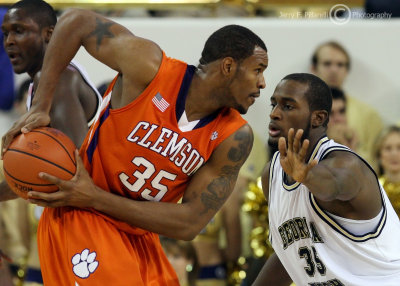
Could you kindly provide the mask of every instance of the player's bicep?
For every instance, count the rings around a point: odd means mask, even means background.
[[[94,57],[111,68],[123,74],[134,74],[138,79],[140,85],[143,80],[145,85],[153,78],[157,71],[162,58],[162,52],[158,45],[151,41],[140,37],[135,36],[132,32],[125,27],[107,18],[88,10],[70,9],[60,20],[61,22],[64,18],[73,17],[81,17],[75,22],[85,24],[85,28],[81,37],[81,43],[88,52]],[[72,16],[67,15],[72,13]]]
[[[349,152],[343,151],[334,151],[329,154],[327,158],[318,163],[317,167],[323,167],[328,169],[331,174],[334,183],[334,187],[337,191],[335,197],[335,199],[346,201],[350,200],[357,196],[357,195],[363,187],[364,182],[362,178],[364,178],[363,169],[363,164],[359,158],[353,154]]]
[[[251,150],[253,142],[253,134],[251,129],[247,124],[229,137],[217,147],[213,154],[206,164],[195,173],[184,195],[182,203],[189,205],[195,217],[201,221],[204,225],[210,220],[221,207],[230,195],[236,182],[239,171]]]

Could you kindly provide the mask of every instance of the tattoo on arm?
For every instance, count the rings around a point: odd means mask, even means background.
[[[201,214],[207,213],[209,209],[213,210],[218,211],[219,209],[228,197],[230,193],[229,191],[233,188],[234,183],[241,166],[241,164],[238,164],[234,166],[224,166],[222,169],[219,177],[215,179],[207,186],[207,190],[201,194],[201,200],[204,206],[204,210]]]
[[[212,181],[207,187],[207,190],[201,194],[201,200],[204,206],[204,210],[201,214],[207,213],[210,210],[218,211],[225,201],[229,196],[235,182],[240,169],[244,161],[247,157],[251,149],[253,141],[253,134],[244,131],[240,131],[235,134],[234,139],[238,142],[237,146],[233,146],[229,151],[227,156],[230,161],[237,164],[233,165],[225,165],[221,170],[219,176]]]
[[[241,161],[248,156],[252,147],[253,139],[253,135],[250,133],[244,131],[240,131],[235,134],[234,139],[238,141],[238,145],[237,147],[233,147],[229,150],[228,154],[228,158],[233,162],[237,162]]]
[[[101,19],[97,18],[96,19],[96,26],[95,30],[91,32],[88,36],[88,38],[94,36],[96,37],[96,50],[98,51],[102,42],[103,38],[113,38],[114,36],[114,34],[108,29],[115,23],[111,22],[102,22]]]

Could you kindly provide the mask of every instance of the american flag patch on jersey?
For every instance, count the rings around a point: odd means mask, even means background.
[[[152,101],[156,106],[159,110],[163,112],[168,108],[169,104],[163,97],[160,93],[158,93],[153,97]]]

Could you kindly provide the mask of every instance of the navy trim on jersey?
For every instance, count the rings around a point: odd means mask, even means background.
[[[182,82],[180,90],[177,97],[175,113],[176,113],[176,119],[178,123],[180,119],[183,113],[184,113],[186,100],[189,88],[195,72],[196,71],[196,67],[192,65],[188,65],[184,76]],[[217,117],[221,110],[217,110],[217,111],[199,120],[199,121],[194,127],[192,130],[203,127],[212,121]]]
[[[334,230],[349,239],[355,242],[364,242],[371,239],[378,237],[381,233],[386,223],[387,213],[386,207],[383,201],[383,212],[379,222],[377,226],[374,231],[369,232],[363,235],[357,235],[352,233],[343,227],[331,216],[327,213],[319,206],[311,192],[309,192],[309,197],[311,205],[314,210],[321,219],[326,223]],[[381,196],[382,198],[382,193]]]
[[[110,109],[110,105],[108,105],[105,111],[101,117],[100,118],[99,124],[88,147],[86,152],[88,157],[89,162],[92,163],[92,160],[94,152],[98,144],[99,131],[101,126],[108,117],[109,115]]]
[[[380,186],[378,178],[375,172],[372,168],[364,159],[347,147],[338,145],[340,146],[333,146],[329,147],[321,154],[320,161],[324,159],[331,152],[336,151],[340,151],[349,152],[355,155],[363,161],[366,165],[372,171],[375,176],[380,192],[382,202],[383,212],[380,219],[378,224],[374,231],[369,232],[363,235],[356,235],[347,230],[343,227],[337,221],[318,205],[318,204],[311,192],[309,194],[310,203],[312,207],[319,217],[324,221],[337,232],[341,234],[351,240],[355,242],[362,242],[378,237],[381,233],[386,223],[387,211],[385,201],[382,192],[384,191]]]
[[[275,165],[279,154],[278,150],[277,152],[275,152],[272,158],[269,173],[269,187],[268,194],[269,192],[268,203],[268,209],[270,204],[271,198],[271,188],[273,180],[274,171]]]

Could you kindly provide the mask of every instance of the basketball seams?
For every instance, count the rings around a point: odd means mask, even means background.
[[[30,182],[26,182],[14,177],[14,176],[11,175],[7,170],[8,169],[3,168],[4,171],[6,175],[13,179],[14,180],[24,184],[26,184],[30,186],[34,186],[43,187],[53,186],[54,184],[51,183],[47,184],[39,184]]]
[[[44,127],[33,130],[26,135],[21,134],[15,138],[4,155],[4,161],[3,165],[5,178],[11,189],[19,196],[28,200],[27,192],[32,190],[38,192],[51,193],[58,190],[57,186],[39,178],[38,174],[42,171],[57,177],[68,180],[75,175],[77,164],[74,154],[76,147],[72,140],[58,129]]]
[[[76,162],[75,161],[71,156],[67,149],[66,148],[57,138],[46,132],[45,132],[38,130],[33,130],[29,132],[34,132],[43,134],[51,138],[59,144],[65,151],[73,164],[76,166]],[[67,136],[66,138],[68,138],[70,140]]]
[[[15,149],[8,149],[7,152],[13,151],[14,152],[18,153],[22,153],[22,154],[30,156],[45,162],[55,166],[62,170],[63,170],[73,176],[75,175],[75,174],[71,172],[67,169],[53,162],[39,156],[21,150]],[[75,163],[74,165],[76,166]]]

